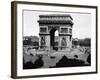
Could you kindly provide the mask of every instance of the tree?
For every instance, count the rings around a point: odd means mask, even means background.
[[[86,38],[82,40],[79,40],[79,45],[82,46],[91,46],[91,39],[90,38]]]

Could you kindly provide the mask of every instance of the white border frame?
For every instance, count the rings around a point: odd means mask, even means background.
[[[17,76],[30,76],[45,75],[60,74],[65,74],[63,73],[67,74],[74,73],[79,73],[92,72],[96,72],[96,31],[95,33],[96,29],[96,9],[94,8],[87,8],[79,7],[81,8],[77,7],[72,7],[64,6],[66,7],[62,6],[64,7],[59,6],[41,5],[28,4],[30,5],[26,4],[17,4]],[[54,68],[50,69],[52,68],[46,69],[37,69],[27,70],[23,70],[23,58],[22,60],[23,54],[22,55],[23,51],[22,46],[23,48],[22,41],[23,40],[22,37],[23,37],[22,32],[22,11],[23,9],[36,10],[45,10],[56,11],[60,10],[58,11],[73,12],[82,12],[91,13],[91,33],[92,37],[91,44],[91,66],[78,67],[74,67],[60,68],[56,68],[52,69]]]

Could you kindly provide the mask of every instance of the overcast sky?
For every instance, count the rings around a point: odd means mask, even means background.
[[[68,12],[64,13],[52,12],[51,10],[51,12],[37,11],[23,11],[23,32],[24,36],[39,36],[39,25],[37,21],[39,20],[39,15],[50,14],[70,14],[72,16],[74,25],[73,26],[72,33],[72,37],[75,38],[79,38],[80,39],[89,37],[90,39],[91,35],[91,31],[90,33],[91,29],[91,14],[81,13],[66,13]]]

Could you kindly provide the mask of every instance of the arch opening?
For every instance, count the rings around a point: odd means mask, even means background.
[[[58,40],[57,42],[58,38],[59,33],[58,30],[54,28],[55,29],[51,29],[50,34],[50,43],[51,49],[56,50],[58,50]]]

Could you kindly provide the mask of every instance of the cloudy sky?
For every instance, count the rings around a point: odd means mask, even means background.
[[[91,14],[87,13],[76,13],[78,12],[72,13],[66,13],[68,12],[65,13],[61,12],[63,13],[48,11],[50,12],[44,11],[32,11],[24,10],[23,13],[23,36],[35,36],[33,35],[38,36],[40,35],[38,35],[39,33],[39,25],[37,21],[39,20],[39,15],[50,14],[70,14],[72,16],[74,25],[73,24],[72,36],[73,38],[77,38],[81,39],[84,38],[91,37],[91,31],[90,33],[91,29]]]

